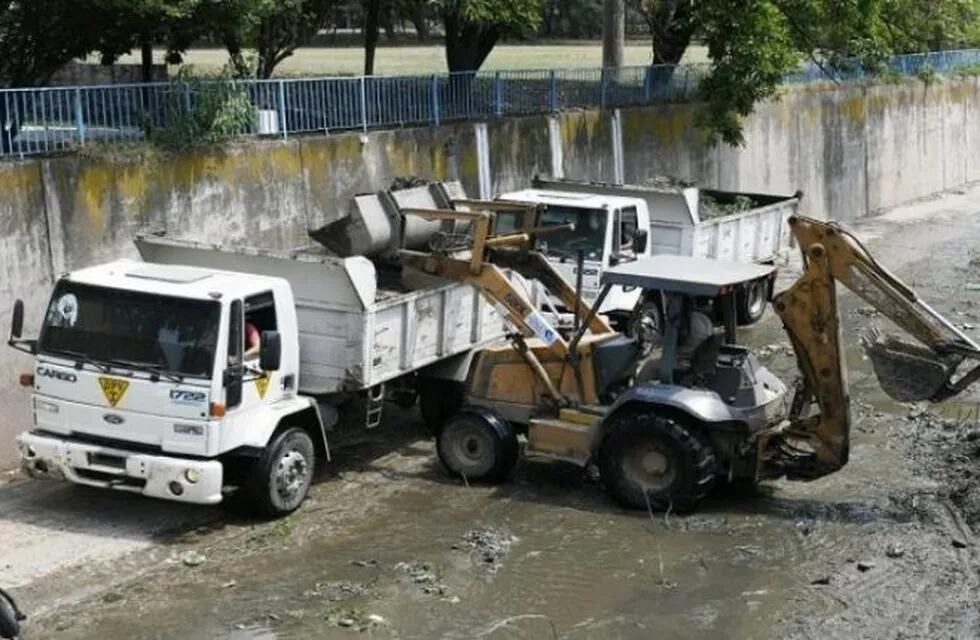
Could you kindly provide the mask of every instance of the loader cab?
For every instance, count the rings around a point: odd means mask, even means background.
[[[733,377],[725,374],[724,369],[741,369],[750,352],[737,345],[737,329],[736,296],[760,281],[772,282],[776,271],[773,266],[680,256],[662,255],[609,268],[603,275],[600,297],[613,287],[634,287],[644,291],[660,291],[662,304],[661,317],[665,320],[661,342],[656,346],[639,377],[644,380],[653,380],[669,385],[712,387],[719,385],[722,397],[733,397],[732,385],[738,380],[723,381],[718,379]]]

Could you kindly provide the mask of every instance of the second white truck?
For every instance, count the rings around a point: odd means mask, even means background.
[[[659,254],[670,254],[744,262],[774,263],[789,249],[791,240],[786,220],[798,210],[801,195],[785,196],[707,190],[690,187],[664,187],[640,185],[619,185],[563,179],[534,178],[532,188],[501,194],[499,200],[537,204],[545,210],[541,221],[550,225],[574,223],[576,230],[552,234],[540,240],[538,248],[572,286],[576,285],[578,252],[584,252],[582,296],[591,302],[598,293],[603,270],[620,263]],[[651,322],[659,326],[657,293],[617,287],[607,295],[600,309],[621,329],[632,330],[631,323]],[[762,318],[772,290],[769,280],[752,283],[736,301],[739,322],[745,326]],[[498,223],[498,230],[508,222],[502,218]]]

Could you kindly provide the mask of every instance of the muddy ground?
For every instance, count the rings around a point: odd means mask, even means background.
[[[629,513],[611,504],[596,481],[574,466],[523,461],[512,481],[499,487],[467,486],[445,478],[415,413],[392,412],[379,432],[345,437],[305,506],[289,519],[268,523],[248,521],[220,509],[193,508],[134,497],[9,477],[0,487],[0,586],[8,586],[31,616],[25,638],[210,638],[253,639],[382,637],[415,638],[897,638],[980,637],[980,576],[974,527],[980,526],[980,392],[932,410],[890,402],[880,391],[857,345],[857,332],[878,319],[851,296],[845,296],[843,317],[854,414],[852,462],[838,474],[812,483],[772,482],[754,492],[718,491],[692,516]],[[903,208],[855,227],[881,260],[968,333],[980,337],[980,263],[980,191],[972,190]],[[795,361],[772,314],[761,325],[744,332],[743,340],[757,346],[773,369],[790,381]],[[787,283],[795,271],[790,265],[780,278]]]

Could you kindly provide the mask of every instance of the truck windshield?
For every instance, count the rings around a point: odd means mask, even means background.
[[[549,205],[539,218],[542,227],[574,223],[575,227],[574,231],[565,230],[539,235],[538,249],[547,255],[556,257],[574,259],[580,249],[584,250],[586,260],[601,261],[605,244],[607,212],[601,209],[587,209]]]
[[[56,287],[46,314],[40,337],[39,348],[41,352],[72,357],[83,356],[92,360],[129,366],[141,366],[186,376],[211,377],[221,306],[216,302],[176,298],[86,285],[62,280]]]

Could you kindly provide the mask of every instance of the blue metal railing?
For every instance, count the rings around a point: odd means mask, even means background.
[[[295,134],[403,126],[518,115],[541,114],[573,108],[596,107],[607,108],[668,103],[694,99],[709,68],[707,64],[628,67],[618,70],[586,69],[506,71],[403,76],[295,78],[236,82],[254,110],[254,122],[239,133],[286,137]],[[194,109],[208,82],[179,82],[165,83],[0,90],[0,157],[51,153],[97,142],[125,141],[143,138],[147,129],[166,126]],[[980,49],[895,56],[886,65],[898,74],[913,75],[930,68],[940,73],[980,63]],[[786,83],[860,79],[872,73],[857,64],[831,69],[810,62],[785,78]]]

